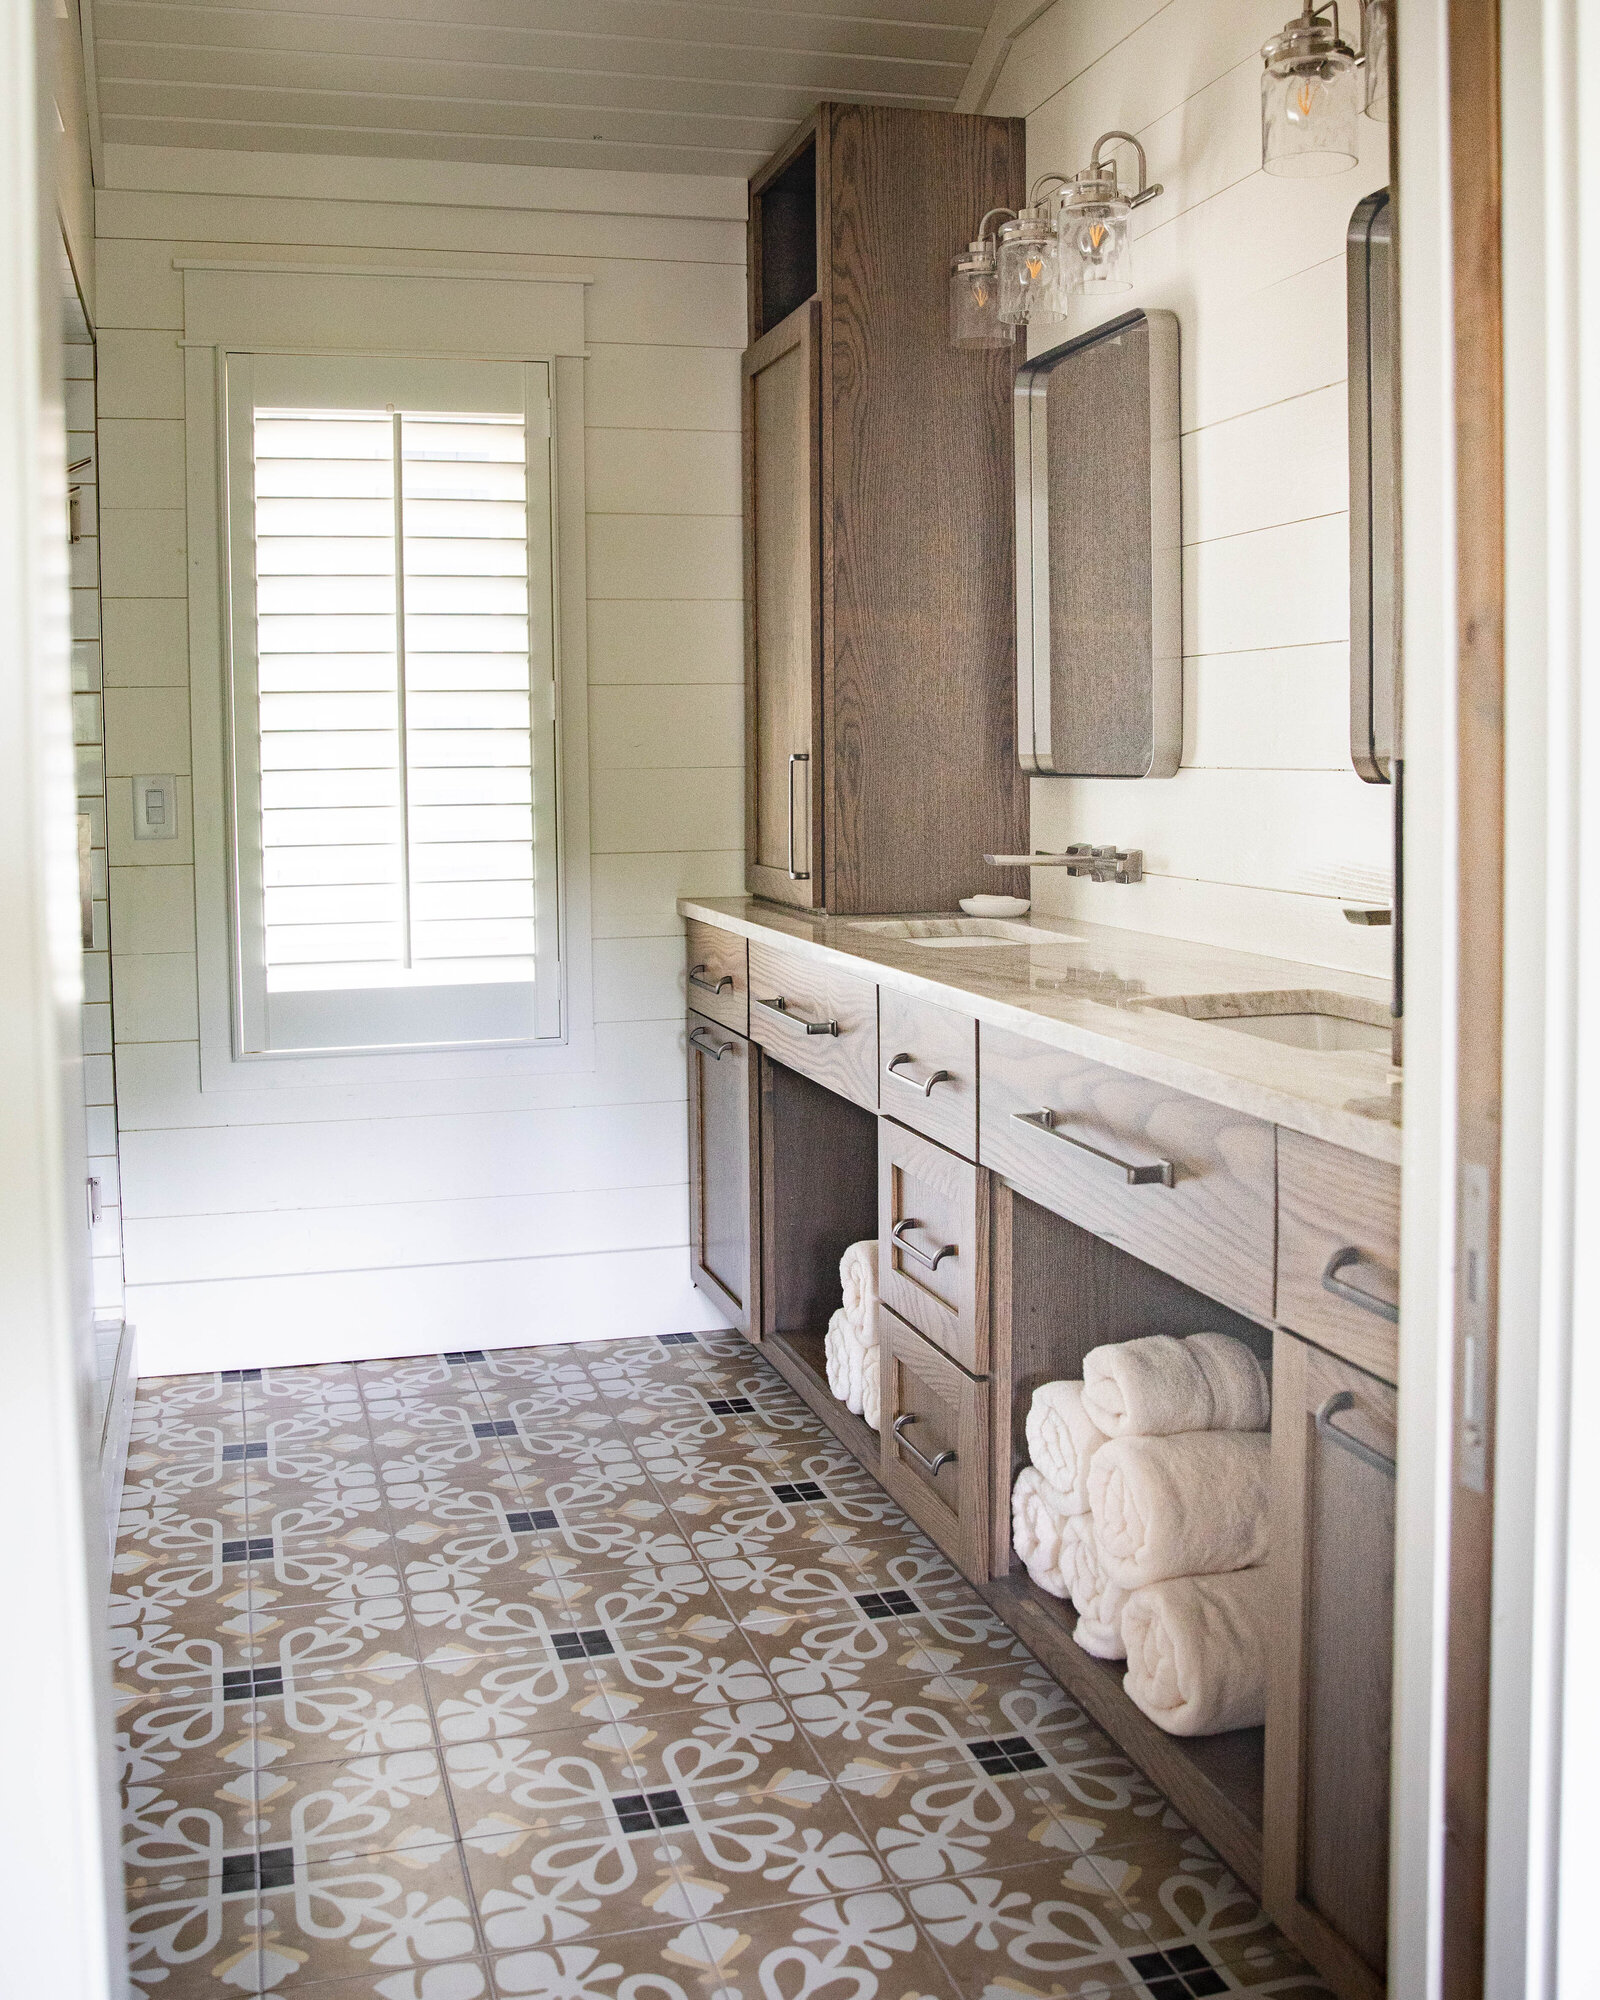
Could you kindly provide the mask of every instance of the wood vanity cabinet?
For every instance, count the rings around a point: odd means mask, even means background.
[[[1021,872],[989,868],[983,854],[1027,849],[1027,794],[1016,746],[1010,352],[952,348],[947,329],[949,258],[971,238],[986,210],[1023,201],[1024,127],[1022,120],[825,103],[752,181],[749,260],[750,344],[744,367],[748,886],[753,895],[838,913],[946,910],[975,889],[1027,893]]]
[[[1395,1517],[1394,1453],[1397,1398],[1394,1388],[1319,1348],[1280,1331],[1274,1342],[1270,1566],[1283,1615],[1274,1625],[1269,1659],[1263,1842],[1263,1900],[1268,1913],[1348,2000],[1380,2000],[1386,1969]]]
[[[688,1111],[691,1276],[741,1332],[754,1339],[761,1337],[757,1299],[760,1262],[752,1235],[759,1213],[756,1048],[746,1037],[692,1011],[687,1015]]]

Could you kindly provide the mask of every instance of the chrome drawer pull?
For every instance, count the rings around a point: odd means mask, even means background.
[[[933,1088],[941,1082],[949,1083],[954,1081],[950,1072],[942,1068],[930,1071],[925,1080],[912,1075],[899,1075],[899,1066],[914,1063],[915,1057],[908,1052],[902,1052],[895,1055],[886,1066],[886,1074],[903,1084],[919,1091],[926,1098],[930,1098]]]
[[[787,772],[787,811],[788,815],[787,840],[788,876],[793,881],[810,881],[810,871],[802,871],[797,868],[794,795],[793,779],[796,764],[810,765],[810,753],[796,752],[789,754]]]
[[[723,975],[713,983],[701,976],[709,970],[708,966],[703,962],[690,968],[687,975],[687,982],[690,986],[715,996],[734,988],[736,979],[731,975]]]
[[[1396,1474],[1396,1460],[1334,1425],[1331,1418],[1338,1413],[1356,1407],[1356,1398],[1349,1390],[1332,1393],[1316,1411],[1314,1421],[1317,1435],[1352,1454],[1369,1467],[1391,1477]]]
[[[1398,1304],[1348,1282],[1340,1274],[1361,1264],[1371,1263],[1375,1269],[1383,1269],[1356,1247],[1350,1246],[1337,1250],[1329,1260],[1322,1274],[1321,1283],[1326,1292],[1397,1325],[1399,1318]]]
[[[1131,1163],[1058,1129],[1056,1125],[1057,1114],[1047,1108],[1036,1112],[1011,1114],[1013,1119],[1048,1135],[1117,1169],[1129,1186],[1156,1185],[1172,1188],[1175,1184],[1175,1170],[1172,1162],[1161,1160],[1142,1165]]]
[[[912,1441],[904,1435],[906,1428],[920,1420],[914,1413],[904,1413],[895,1419],[892,1427],[894,1437],[932,1476],[936,1476],[945,1464],[957,1463],[957,1453],[950,1449],[942,1449],[932,1459],[922,1453]]]
[[[837,1020],[810,1021],[793,1012],[785,996],[779,995],[769,998],[752,995],[755,1004],[778,1015],[794,1026],[803,1028],[807,1035],[825,1035],[838,1037],[842,1031]]]
[[[893,1225],[891,1235],[897,1246],[930,1271],[935,1271],[945,1259],[959,1257],[959,1247],[954,1244],[943,1244],[936,1252],[931,1254],[909,1240],[904,1232],[921,1227],[919,1220],[907,1218]]]
[[[688,1037],[689,1043],[719,1062],[727,1054],[735,1050],[737,1044],[733,1042],[718,1044],[712,1040],[707,1030],[697,1027],[689,1031]]]

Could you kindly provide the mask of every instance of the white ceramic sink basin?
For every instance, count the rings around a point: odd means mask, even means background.
[[[1066,933],[1048,931],[1039,926],[1002,919],[961,917],[957,918],[872,920],[858,921],[857,929],[888,941],[935,949],[1027,947],[1036,948],[1082,943],[1081,939]]]
[[[1152,1009],[1183,1015],[1223,1029],[1314,1052],[1364,1052],[1388,1054],[1392,1043],[1389,1015],[1381,1002],[1328,991],[1275,992],[1192,995],[1147,1001]]]

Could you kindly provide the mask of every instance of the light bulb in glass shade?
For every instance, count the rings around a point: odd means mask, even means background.
[[[1059,249],[1062,291],[1070,293],[1107,295],[1131,290],[1131,206],[1128,200],[1114,193],[1099,199],[1076,201],[1069,197],[1061,211],[1059,223]]]
[[[1315,176],[1345,171],[1358,162],[1357,123],[1361,103],[1353,51],[1339,37],[1336,13],[1332,23],[1312,11],[1309,2],[1305,13],[1264,46],[1262,87],[1262,160],[1266,171],[1285,176]]]
[[[999,312],[999,284],[993,240],[974,241],[967,250],[953,259],[950,282],[950,337],[952,345],[961,348],[1004,348],[1013,345],[1014,329],[1001,320]]]
[[[997,261],[1000,290],[999,318],[1010,327],[1030,323],[1044,317],[1059,317],[1058,280],[1058,248],[1054,230],[1043,216],[1033,212],[1001,227]]]

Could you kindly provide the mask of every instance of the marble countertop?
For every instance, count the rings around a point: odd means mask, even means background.
[[[940,919],[828,918],[745,898],[684,898],[678,913],[758,941],[779,942],[805,955],[838,958],[859,975],[976,1016],[979,1020],[1386,1162],[1400,1162],[1400,1079],[1385,1053],[1365,1050],[1317,1050],[1292,1047],[1217,1023],[1220,1015],[1271,1012],[1262,997],[1312,993],[1335,996],[1352,1016],[1378,1023],[1387,1018],[1387,981],[1066,918],[1025,918],[1005,926],[1013,935],[981,946],[933,947],[912,941],[906,926]]]

